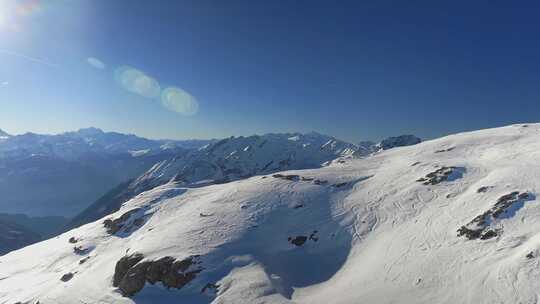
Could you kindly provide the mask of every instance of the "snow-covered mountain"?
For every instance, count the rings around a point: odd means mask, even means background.
[[[72,228],[95,220],[117,210],[123,202],[140,193],[173,180],[180,185],[190,187],[198,187],[210,184],[224,183],[257,175],[286,170],[294,169],[317,168],[334,159],[341,156],[352,155],[357,148],[355,145],[324,135],[314,132],[305,134],[295,133],[257,135],[246,137],[231,137],[207,145],[199,149],[158,163],[131,183],[115,188],[76,217],[68,227]]]
[[[411,146],[387,150],[365,158],[352,158],[317,169],[289,171],[249,178],[234,182],[191,188],[184,187],[190,180],[179,178],[140,194],[122,205],[120,210],[101,219],[56,237],[0,257],[0,303],[216,303],[307,303],[311,304],[400,303],[536,303],[540,278],[540,206],[537,201],[540,184],[540,124],[512,126],[453,135]]]
[[[12,136],[1,129],[0,130],[0,142],[1,142],[8,139],[10,137]]]
[[[305,134],[269,134],[261,136],[237,137],[230,137],[206,146],[194,152],[157,164],[142,176],[138,178],[135,182],[141,185],[150,185],[155,186],[163,184],[173,179],[182,184],[188,186],[211,183],[221,183],[244,178],[259,174],[293,169],[316,168],[338,157],[352,154],[356,150],[356,146],[331,137],[313,132]]]
[[[363,157],[368,156],[381,151],[392,149],[397,147],[401,147],[413,145],[420,143],[423,140],[413,135],[402,135],[394,137],[389,137],[384,139],[378,143],[367,141],[359,142],[357,150],[353,153],[352,157]]]
[[[107,132],[94,128],[88,128],[56,135],[43,135],[28,133],[21,135],[5,137],[6,139],[0,142],[0,192],[2,196],[0,203],[0,211],[6,213],[21,213],[33,216],[53,215],[70,216],[77,214],[109,190],[120,183],[136,177],[146,171],[155,163],[188,152],[182,148],[183,141],[158,141],[112,132]],[[188,145],[193,146],[195,142],[189,140]],[[210,141],[200,141],[201,146]]]
[[[212,141],[206,140],[192,140],[184,141],[162,140],[152,140],[140,137],[130,134],[125,134],[114,132],[105,132],[100,129],[94,128],[86,128],[74,132],[70,132],[54,135],[46,135],[31,133],[27,133],[15,136],[5,136],[6,140],[0,142],[0,159],[21,159],[36,156],[56,158],[71,161],[86,157],[93,154],[106,154],[111,155],[128,153],[137,156],[160,153],[164,151],[173,153],[178,149],[185,148],[184,144],[189,148],[198,148]]]

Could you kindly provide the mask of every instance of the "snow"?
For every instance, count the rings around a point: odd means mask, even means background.
[[[397,148],[359,159],[350,159],[321,168],[281,172],[279,176],[261,175],[229,183],[189,189],[170,182],[143,193],[126,202],[118,212],[52,239],[0,256],[0,303],[28,302],[55,303],[260,303],[350,304],[355,303],[537,303],[540,274],[537,258],[540,246],[540,207],[535,199],[540,188],[540,124],[528,124],[457,134],[411,146]],[[147,261],[169,256],[180,259],[199,254],[204,270],[179,291],[148,284],[132,298],[123,297],[112,281],[116,262],[125,254],[142,253]],[[511,208],[509,213],[496,221],[503,233],[488,240],[470,240],[456,235],[458,229],[494,206],[500,197],[515,191],[531,193],[534,199]],[[113,235],[107,233],[102,223],[104,219],[114,219],[139,207],[135,217],[143,219],[142,226]],[[445,166],[465,169],[437,184],[425,184],[417,180]],[[90,249],[88,261],[78,264],[85,257],[74,253],[74,245]],[[200,293],[208,283],[219,285],[216,295]],[[306,236],[305,242],[299,247],[290,241],[297,236]],[[59,279],[69,271],[75,274],[71,280],[63,282]],[[81,239],[76,245],[68,241],[72,236]],[[248,144],[242,142],[238,154]],[[525,257],[532,251],[534,258]],[[476,191],[486,186],[484,193]]]
[[[247,137],[230,137],[205,146],[196,151],[157,164],[146,173],[138,178],[130,187],[135,189],[141,185],[145,187],[149,184],[157,186],[165,183],[173,179],[180,181],[186,186],[199,185],[201,180],[212,181],[217,183],[236,180],[259,174],[266,174],[278,171],[296,169],[317,168],[338,157],[352,155],[356,149],[356,146],[325,135],[312,132],[305,134],[296,133],[292,134],[268,134],[260,136],[256,135]]]

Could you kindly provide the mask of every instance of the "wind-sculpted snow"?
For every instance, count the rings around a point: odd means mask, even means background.
[[[255,303],[344,304],[367,303],[536,303],[540,273],[540,206],[536,201],[540,180],[540,125],[530,124],[528,128],[516,126],[458,134],[377,154],[365,159],[351,159],[318,169],[289,171],[267,174],[229,183],[187,188],[179,181],[172,181],[138,195],[122,205],[117,212],[59,236],[0,257],[0,303],[182,303],[247,304]],[[471,239],[456,233],[462,227],[472,230],[481,228],[480,237],[491,231],[498,233],[495,237]],[[121,218],[121,229],[111,234],[103,223],[108,219],[114,221]],[[141,218],[145,220],[125,233],[122,229]],[[458,170],[459,176],[455,179],[452,172]],[[452,147],[450,151],[434,153]]]

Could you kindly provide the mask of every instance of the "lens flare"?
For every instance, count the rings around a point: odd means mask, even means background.
[[[115,72],[115,80],[125,89],[131,92],[142,96],[151,99],[159,97],[161,89],[159,83],[153,78],[147,75],[143,72],[137,69],[128,66],[124,66],[119,68]]]
[[[162,91],[161,97],[161,101],[163,106],[168,109],[183,115],[190,116],[197,114],[199,108],[199,104],[196,98],[187,92],[179,88],[175,87],[169,87]]]

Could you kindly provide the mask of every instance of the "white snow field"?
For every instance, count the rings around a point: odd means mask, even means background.
[[[410,303],[537,303],[540,290],[540,207],[535,195],[540,189],[540,124],[512,126],[453,135],[412,146],[392,149],[361,159],[351,159],[318,169],[281,172],[279,176],[258,176],[230,183],[188,189],[169,183],[143,193],[124,204],[118,212],[52,239],[38,243],[0,257],[0,303],[218,303],[303,303],[307,304]]]

